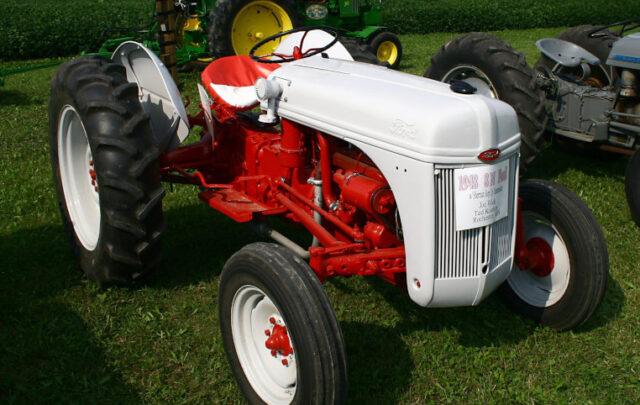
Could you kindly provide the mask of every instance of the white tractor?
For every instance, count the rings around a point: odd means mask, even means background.
[[[164,230],[161,203],[164,193],[162,182],[192,184],[200,199],[237,222],[249,224],[278,243],[251,243],[232,256],[222,270],[218,305],[223,344],[240,389],[250,403],[289,404],[344,403],[347,390],[346,351],[341,329],[322,282],[332,276],[378,276],[407,292],[410,299],[422,307],[474,306],[499,288],[510,308],[558,331],[578,327],[592,315],[603,298],[608,278],[608,255],[603,235],[591,212],[579,198],[560,185],[541,180],[519,181],[520,133],[516,113],[507,103],[469,93],[466,83],[451,85],[352,60],[332,29],[300,28],[264,40],[280,42],[274,54],[234,56],[215,60],[202,72],[201,112],[188,117],[171,76],[153,53],[138,43],[122,43],[110,60],[86,57],[64,63],[53,80],[49,109],[52,165],[62,217],[84,273],[101,286],[131,284],[150,274],[160,258],[160,240]],[[311,233],[308,245],[301,246],[269,225],[271,215],[302,225]],[[193,128],[200,129],[200,141],[182,143]]]
[[[600,27],[585,25],[566,30],[554,38],[541,39],[535,43],[542,55],[533,69],[527,65],[523,54],[516,51],[507,42],[484,33],[470,33],[455,38],[446,44],[433,56],[425,77],[448,82],[462,81],[471,85],[477,93],[508,102],[517,111],[522,133],[522,164],[531,164],[539,152],[547,134],[575,152],[611,157],[618,155],[632,155],[626,170],[625,181],[626,196],[633,219],[640,226],[640,142],[640,34],[640,19],[636,18]],[[609,30],[619,26],[615,32]]]

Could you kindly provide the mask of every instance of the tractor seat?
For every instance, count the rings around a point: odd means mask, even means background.
[[[260,63],[253,60],[247,55],[237,55],[217,59],[207,66],[201,74],[201,79],[210,95],[213,97],[215,103],[224,106],[233,110],[242,111],[250,109],[257,105],[258,101],[254,85],[258,78],[265,78],[273,71],[281,66],[278,64],[270,64]]]

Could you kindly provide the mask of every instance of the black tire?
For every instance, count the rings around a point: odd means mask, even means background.
[[[606,62],[613,43],[619,39],[614,33],[608,30],[603,30],[597,33],[597,37],[589,37],[590,32],[598,28],[596,25],[581,25],[564,31],[555,37],[575,44],[589,51],[599,59],[602,66],[606,68]],[[536,63],[536,69],[540,69],[540,66],[544,66],[550,70],[555,66],[554,62],[544,55],[541,56]],[[592,73],[599,81],[600,85],[607,85],[606,77],[599,72],[594,70]],[[607,70],[612,80],[615,81],[615,71],[608,69]],[[596,82],[591,83],[596,85]]]
[[[389,64],[380,62],[374,53],[370,45],[361,39],[360,38],[344,37],[340,37],[339,41],[347,50],[355,61],[377,65],[389,67]]]
[[[402,57],[402,46],[398,37],[393,33],[386,31],[381,31],[376,33],[368,40],[373,53],[381,64],[388,64],[390,68],[398,70]],[[392,46],[393,51],[389,52],[388,46]]]
[[[128,285],[150,274],[161,256],[160,238],[164,230],[161,201],[165,193],[160,181],[158,169],[158,151],[153,142],[148,116],[142,109],[138,100],[138,86],[127,81],[124,67],[107,59],[92,57],[81,57],[62,64],[52,81],[51,97],[49,101],[49,134],[52,169],[58,202],[64,226],[69,236],[72,247],[86,276],[103,287],[114,284]],[[74,175],[82,165],[66,158],[79,155],[65,147],[58,149],[59,138],[77,140],[84,147],[94,171],[86,174],[87,179]],[[95,196],[100,201],[80,200],[80,204],[71,203],[71,209],[66,197],[83,196],[82,192],[93,192],[90,175],[97,181]],[[95,212],[94,221],[82,220],[82,213]]]
[[[625,176],[625,189],[627,200],[631,213],[633,219],[639,227],[640,225],[640,152],[637,150],[632,156],[626,169]]]
[[[232,28],[234,20],[240,11],[246,6],[257,0],[218,0],[210,13],[207,31],[209,48],[211,55],[215,58],[234,55],[236,54],[232,42]],[[299,28],[302,24],[302,17],[298,11],[295,0],[266,0],[280,7],[285,11],[292,23],[292,28]],[[272,33],[265,33],[264,38],[276,33]]]
[[[511,274],[501,288],[501,295],[508,306],[515,312],[526,316],[544,325],[561,331],[575,328],[589,319],[601,302],[607,286],[609,265],[607,246],[599,225],[588,207],[571,191],[555,183],[543,180],[528,180],[521,183],[519,195],[522,200],[521,210],[523,217],[525,237],[527,242],[536,237],[544,239],[553,249],[555,263],[550,275],[543,277],[537,276],[530,270],[521,271],[515,264]]]
[[[307,263],[282,246],[268,243],[254,243],[244,247],[228,260],[222,272],[219,290],[219,317],[223,342],[232,371],[247,401],[252,404],[270,403],[270,394],[260,383],[278,392],[284,390],[254,377],[257,372],[270,372],[272,376],[280,373],[279,368],[295,365],[295,370],[282,369],[284,374],[291,372],[295,379],[295,392],[290,396],[283,393],[286,402],[290,399],[292,404],[344,404],[347,390],[347,369],[344,339],[329,299],[321,284]],[[278,352],[273,356],[261,341],[252,340],[243,347],[237,347],[233,340],[234,326],[237,334],[245,336],[241,331],[245,325],[250,332],[258,329],[265,340],[275,334],[275,324],[286,325],[286,336],[291,338],[294,353],[287,357]],[[232,314],[234,308],[243,308],[246,314],[256,315],[256,308],[262,311],[256,321],[248,324]],[[254,305],[247,297],[255,295]],[[292,362],[287,365],[279,362],[285,359]],[[253,356],[248,355],[254,351],[246,348],[256,348]],[[265,333],[273,327],[270,336]],[[245,302],[250,307],[247,313]],[[239,320],[232,324],[233,319]],[[244,367],[251,371],[245,372]]]
[[[455,69],[459,69],[463,66],[469,66],[477,70],[491,82],[487,85],[495,90],[497,98],[510,104],[516,111],[522,137],[520,171],[524,172],[541,151],[545,141],[544,136],[547,118],[543,102],[543,92],[536,87],[534,70],[527,64],[524,54],[514,50],[507,41],[482,33],[469,33],[455,38],[444,45],[431,59],[431,65],[423,76],[433,79],[443,81],[458,78],[454,73]]]

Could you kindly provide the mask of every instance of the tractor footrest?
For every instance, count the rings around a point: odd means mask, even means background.
[[[213,208],[219,211],[223,214],[240,223],[252,221],[254,213],[262,213],[266,211],[273,211],[273,209],[252,200],[243,193],[233,189],[217,189],[213,190],[203,191],[199,193],[199,197]]]

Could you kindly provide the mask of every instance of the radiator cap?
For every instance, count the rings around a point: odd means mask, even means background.
[[[466,81],[458,80],[451,80],[450,83],[450,89],[455,92],[457,93],[464,94],[475,94],[477,91],[477,89]]]

